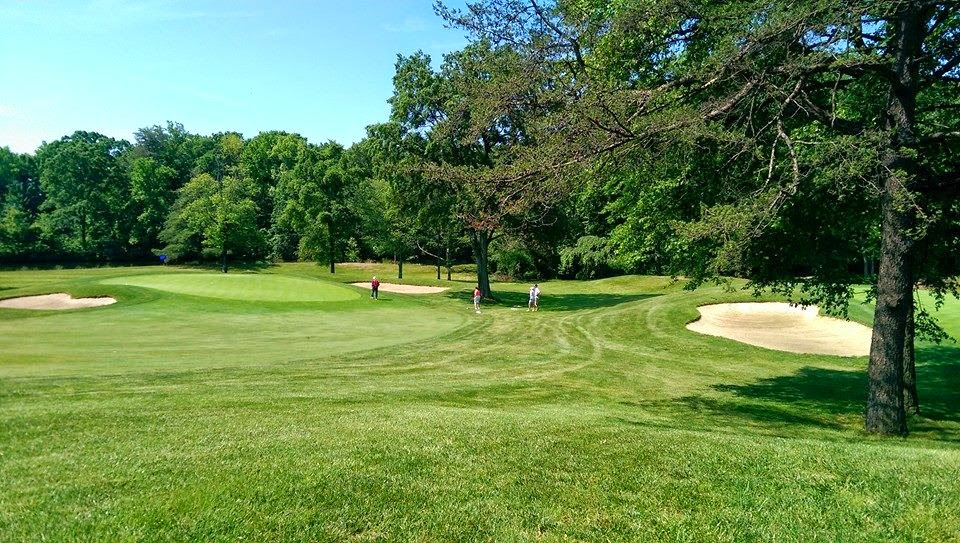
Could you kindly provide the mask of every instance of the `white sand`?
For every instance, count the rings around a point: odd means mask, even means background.
[[[736,303],[708,305],[697,307],[702,317],[686,326],[690,330],[709,335],[722,337],[765,348],[796,353],[825,354],[843,356],[865,356],[869,354],[872,330],[858,323],[818,315],[818,307],[810,306],[804,309],[784,303]]]
[[[438,287],[411,285],[387,283],[381,282],[379,288],[380,291],[395,293],[410,294],[430,294],[443,292],[450,289],[447,287]],[[370,289],[370,282],[358,282],[356,283],[350,283],[354,286]]]
[[[44,295],[13,298],[0,300],[0,308],[28,309],[39,310],[60,310],[103,306],[116,303],[116,300],[110,297],[83,298],[75,299],[65,293],[56,293]]]

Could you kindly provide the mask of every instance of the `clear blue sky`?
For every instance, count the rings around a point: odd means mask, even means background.
[[[0,147],[7,146],[17,152],[33,152],[42,141],[51,141],[81,129],[130,140],[135,129],[168,121],[181,121],[190,132],[204,134],[235,129],[248,137],[273,129],[297,132],[317,143],[332,139],[347,145],[362,138],[368,124],[387,120],[395,55],[424,50],[438,63],[444,53],[459,49],[466,43],[462,31],[447,29],[432,10],[432,0],[141,0],[0,0]]]

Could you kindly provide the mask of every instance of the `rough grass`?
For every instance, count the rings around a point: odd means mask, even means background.
[[[541,313],[524,312],[527,284],[494,284],[500,300],[473,315],[467,276],[446,294],[423,296],[383,295],[381,301],[274,303],[219,299],[106,283],[103,279],[155,272],[154,268],[0,273],[3,296],[63,290],[75,295],[114,294],[120,301],[112,307],[52,314],[0,311],[0,540],[223,541],[250,540],[335,541],[955,541],[960,533],[960,350],[954,345],[920,346],[918,371],[925,416],[913,418],[908,439],[879,439],[861,433],[865,359],[779,353],[686,331],[698,304],[747,299],[744,294],[710,290],[688,293],[663,278],[627,277],[591,282],[547,282]],[[312,265],[286,265],[261,272],[282,278],[364,280],[374,273],[394,282],[390,266],[340,267],[334,277]],[[439,285],[429,268],[406,266],[406,282]],[[944,311],[947,327],[960,332],[956,302]],[[856,306],[850,313],[863,321],[869,308]],[[361,327],[387,323],[372,334]],[[149,347],[162,344],[174,351],[158,352]]]

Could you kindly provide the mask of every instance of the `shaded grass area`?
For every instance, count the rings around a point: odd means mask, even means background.
[[[714,290],[684,292],[664,278],[628,277],[587,283],[554,281],[543,284],[544,308],[539,314],[513,310],[515,299],[525,307],[527,284],[497,284],[500,304],[489,304],[478,317],[459,292],[419,297],[392,295],[381,305],[366,299],[320,306],[221,301],[99,282],[117,270],[0,274],[0,283],[19,291],[57,287],[82,291],[108,288],[122,300],[112,308],[37,317],[0,313],[3,336],[35,334],[25,323],[44,322],[51,332],[31,345],[33,361],[0,351],[0,540],[47,540],[532,541],[951,541],[960,533],[960,404],[957,400],[960,349],[952,345],[920,347],[917,366],[925,415],[911,420],[913,435],[906,439],[877,439],[860,431],[865,359],[778,353],[684,330],[699,304],[743,300],[745,295]],[[137,320],[174,342],[193,327],[210,341],[178,362],[137,347],[106,365],[97,345],[134,334],[128,323]],[[371,268],[340,267],[334,277],[312,265],[284,265],[262,273],[347,282],[365,279]],[[81,317],[92,336],[68,370],[55,371],[78,337],[54,334]],[[392,323],[401,342],[376,346],[358,327],[377,320]],[[311,340],[287,323],[341,323],[328,338]],[[246,351],[234,329],[233,317],[249,318],[263,327]],[[407,280],[432,285],[431,269],[407,266]],[[208,322],[232,323],[221,334]],[[340,336],[356,349],[334,348]]]

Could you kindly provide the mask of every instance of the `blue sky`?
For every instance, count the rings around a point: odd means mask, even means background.
[[[135,129],[168,121],[181,121],[190,132],[205,134],[233,129],[249,137],[270,129],[297,132],[317,143],[332,139],[347,145],[364,137],[366,125],[387,119],[395,55],[424,50],[438,62],[444,53],[461,48],[466,42],[462,31],[444,28],[443,21],[433,14],[432,0],[228,0],[73,0],[0,1],[0,147],[7,146],[17,152],[33,152],[42,141],[51,141],[81,129],[130,140]]]

